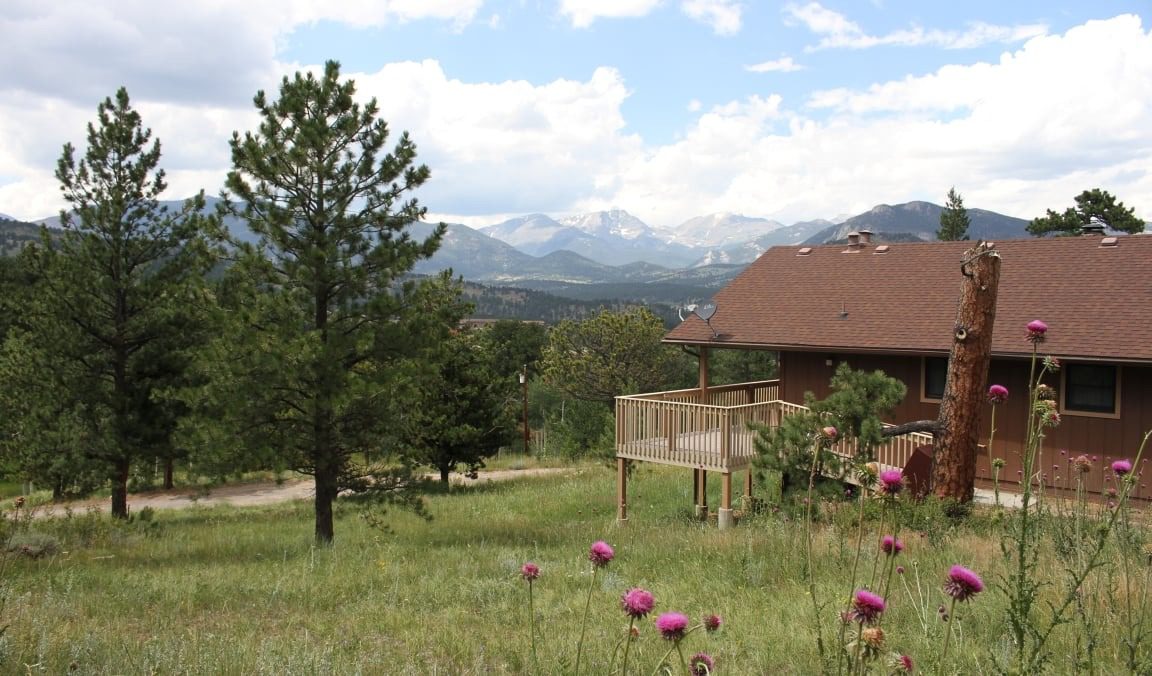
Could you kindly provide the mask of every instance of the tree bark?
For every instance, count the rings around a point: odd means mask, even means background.
[[[111,499],[111,515],[116,518],[127,519],[129,515],[127,500],[127,484],[130,472],[130,465],[128,459],[117,459],[114,464],[114,472]]]
[[[440,476],[440,480],[443,486],[447,488],[450,484],[450,474],[451,466],[443,465],[439,467]]]
[[[961,268],[964,277],[939,417],[939,430],[935,437],[934,454],[933,492],[940,497],[968,503],[973,498],[980,419],[986,395],[985,390],[991,355],[991,346],[1001,261],[999,255],[989,243],[981,242],[966,252]]]
[[[337,495],[337,474],[328,462],[318,464],[315,470],[315,497],[314,501],[315,513],[315,538],[318,544],[327,546],[332,544],[334,539],[334,518],[333,505]]]
[[[171,490],[174,486],[174,461],[171,457],[165,460],[165,465],[163,481],[163,488],[166,490]]]

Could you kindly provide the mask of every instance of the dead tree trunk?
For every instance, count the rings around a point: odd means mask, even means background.
[[[940,410],[934,448],[933,492],[938,496],[964,502],[972,501],[974,487],[980,418],[986,396],[985,389],[988,375],[1000,269],[1000,257],[991,244],[981,242],[966,252],[961,268],[964,277],[948,366],[946,383]]]

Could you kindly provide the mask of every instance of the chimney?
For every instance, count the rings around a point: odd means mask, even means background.
[[[860,232],[852,231],[847,234],[848,242],[848,248],[841,253],[854,253],[859,251],[861,247],[860,242]]]
[[[865,246],[871,244],[871,239],[873,234],[872,231],[865,229],[859,231],[860,245]]]
[[[1082,236],[1098,236],[1102,237],[1105,233],[1105,227],[1102,223],[1091,222],[1083,225],[1081,228],[1081,232]]]

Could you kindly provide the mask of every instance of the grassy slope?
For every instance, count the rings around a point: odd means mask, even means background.
[[[80,673],[528,673],[526,590],[516,572],[525,560],[537,561],[543,573],[535,588],[543,672],[560,673],[573,656],[589,580],[586,551],[600,537],[615,545],[618,556],[596,580],[583,672],[606,673],[611,650],[627,625],[617,600],[629,586],[645,586],[657,596],[657,612],[679,610],[695,619],[714,611],[726,620],[719,635],[690,635],[684,649],[711,651],[723,673],[812,673],[818,669],[809,598],[800,576],[804,558],[803,530],[793,522],[763,516],[722,533],[688,519],[691,482],[687,470],[641,468],[631,486],[631,521],[624,529],[614,526],[614,476],[598,466],[572,476],[536,478],[478,487],[432,498],[433,523],[397,513],[391,516],[392,536],[373,531],[345,503],[334,549],[312,548],[310,504],[304,502],[263,509],[195,509],[158,515],[159,534],[145,537],[135,528],[114,530],[103,516],[78,516],[65,528],[72,538],[84,534],[94,543],[44,560],[9,559],[2,574],[7,590],[0,668],[9,673],[37,663],[50,673],[63,673],[74,663]],[[940,582],[950,563],[963,563],[994,583],[1001,565],[996,542],[963,532],[945,537],[937,530],[931,539],[908,532],[903,560],[911,583],[918,571],[927,595],[928,630],[922,629],[914,607],[902,591],[893,594],[885,627],[891,645],[928,665],[944,628],[936,617]],[[1003,597],[990,590],[958,611],[963,634],[950,651],[950,669],[969,674],[988,669],[989,652],[1004,652]],[[831,527],[820,534],[818,574],[823,601],[845,593],[853,546],[847,533]],[[637,673],[649,673],[666,648],[647,620],[630,659]],[[1100,659],[1111,673],[1117,639],[1104,632]]]

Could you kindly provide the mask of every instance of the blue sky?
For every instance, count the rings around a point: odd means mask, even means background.
[[[24,218],[46,217],[61,207],[51,169],[64,141],[80,144],[98,101],[123,84],[163,144],[172,197],[219,189],[228,166],[227,138],[256,124],[250,101],[257,88],[274,91],[281,76],[337,59],[365,96],[375,96],[393,129],[409,129],[434,177],[419,195],[434,216],[479,227],[531,211],[560,215],[613,207],[624,208],[653,225],[670,228],[698,214],[729,211],[790,222],[857,213],[877,204],[926,199],[940,203],[954,184],[968,204],[1027,218],[1070,205],[1080,190],[1102,186],[1152,220],[1152,17],[1147,2],[764,2],[749,0],[251,0],[190,0],[169,8],[146,0],[64,1],[10,0],[0,7],[0,33],[12,37],[0,68],[0,212]]]

